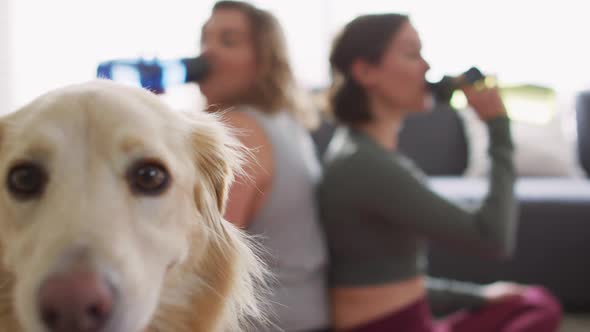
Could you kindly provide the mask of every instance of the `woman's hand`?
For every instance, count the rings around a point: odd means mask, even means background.
[[[516,283],[506,282],[496,282],[491,284],[484,286],[483,291],[483,295],[489,303],[495,303],[503,301],[512,298],[516,298],[521,296],[526,290],[526,286],[520,285]]]
[[[470,86],[467,86],[462,88],[468,102],[474,109],[482,121],[487,121],[500,116],[504,116],[506,114],[506,110],[497,88],[490,88],[476,89]]]

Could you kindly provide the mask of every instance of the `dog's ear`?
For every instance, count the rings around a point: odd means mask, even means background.
[[[207,323],[218,313],[223,316],[224,331],[239,331],[250,322],[266,322],[264,306],[261,299],[265,294],[267,276],[267,270],[258,256],[260,249],[247,235],[229,222],[224,221],[223,215],[230,186],[237,174],[242,179],[248,179],[241,166],[254,160],[253,154],[232,134],[236,133],[223,123],[220,115],[204,113],[189,114],[190,128],[190,145],[196,167],[196,182],[194,188],[194,200],[204,223],[209,241],[191,241],[193,245],[198,246],[207,243],[204,255],[199,255],[197,250],[191,250],[192,256],[199,261],[190,263],[190,271],[194,272],[196,266],[199,277],[207,287],[199,293],[198,297],[193,299],[193,304],[190,308],[191,316],[195,312],[206,312],[210,315],[194,316],[193,331],[210,331],[211,327]]]
[[[194,151],[195,159],[200,175],[205,177],[205,179],[200,179],[208,182],[208,189],[214,193],[216,202],[215,203],[220,213],[224,215],[229,188],[234,179],[234,175],[243,173],[241,167],[245,158],[249,156],[246,148],[232,134],[229,128],[222,123],[219,116],[204,113],[191,116],[191,133],[190,135],[191,147]]]

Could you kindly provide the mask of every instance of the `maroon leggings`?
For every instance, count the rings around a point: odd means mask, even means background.
[[[348,332],[476,332],[556,332],[559,326],[561,318],[561,307],[554,297],[542,287],[529,287],[523,296],[506,299],[500,302],[491,304],[476,310],[462,310],[442,320],[434,321],[431,315],[427,300],[423,299],[401,310],[390,315],[350,330]]]

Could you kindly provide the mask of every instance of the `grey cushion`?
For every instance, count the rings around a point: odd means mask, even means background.
[[[468,160],[468,148],[463,123],[456,111],[449,106],[440,105],[432,111],[413,115],[407,118],[401,130],[399,140],[399,149],[410,158],[428,175],[461,175],[466,171]]]
[[[333,121],[329,119],[322,113],[323,116],[321,120],[320,126],[315,130],[310,133],[315,144],[318,155],[321,159],[328,146],[336,128],[336,127]]]
[[[578,95],[576,102],[577,123],[578,141],[578,149],[580,162],[587,175],[590,176],[590,91],[586,91]]]

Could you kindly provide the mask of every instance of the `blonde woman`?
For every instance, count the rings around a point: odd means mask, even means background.
[[[222,115],[228,123],[242,132],[239,137],[244,144],[254,150],[256,160],[246,167],[248,179],[239,179],[230,190],[226,218],[259,238],[268,254],[266,258],[276,279],[269,302],[272,306],[270,331],[320,331],[329,328],[329,317],[325,284],[325,274],[327,255],[317,216],[315,188],[320,176],[320,168],[311,139],[306,128],[317,121],[311,110],[302,106],[288,61],[284,38],[279,24],[271,14],[246,3],[233,1],[220,1],[214,6],[212,14],[202,29],[202,47],[211,65],[210,76],[199,86],[209,105],[216,109],[229,110]]]

